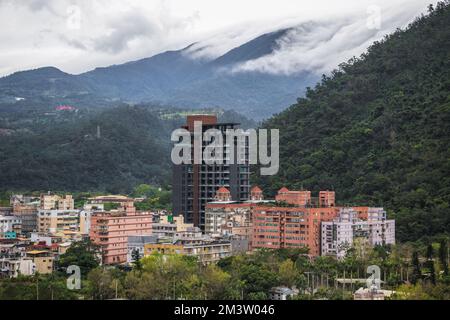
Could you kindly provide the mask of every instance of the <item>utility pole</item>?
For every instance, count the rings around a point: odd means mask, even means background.
[[[38,277],[36,277],[36,300],[39,300],[39,284],[38,280],[39,281]]]
[[[174,278],[173,296],[173,299],[176,300],[176,281]]]
[[[449,268],[450,259],[449,250],[449,245],[447,240],[447,268]]]
[[[406,271],[406,280],[409,284],[409,269],[407,266]]]
[[[343,287],[343,291],[345,288],[346,276],[346,272],[344,267],[344,272]]]
[[[118,297],[118,281],[116,278],[115,283],[115,298],[117,301]]]
[[[353,292],[353,272],[351,269],[350,281],[351,279],[351,285],[350,283],[351,287],[351,292]]]
[[[335,282],[335,287],[336,291],[338,288],[338,281],[337,280],[339,276],[338,273],[337,269],[336,271]]]
[[[344,277],[343,284],[342,297],[343,301],[345,298],[345,287],[346,277],[345,266],[344,269]]]

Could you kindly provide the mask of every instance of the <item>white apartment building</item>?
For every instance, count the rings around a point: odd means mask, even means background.
[[[357,214],[352,208],[343,208],[340,212],[338,217],[332,221],[326,222],[322,222],[321,227],[321,255],[326,256],[334,256],[340,259],[344,258],[348,249],[352,247],[354,240],[360,238],[365,239],[367,243],[371,246],[390,244],[395,244],[395,220],[386,220],[386,211],[382,208],[369,208],[368,216],[368,220],[361,220],[357,218]]]
[[[29,259],[19,258],[18,259],[12,258],[13,259],[7,258],[0,258],[0,274],[5,277],[12,278],[16,278],[20,275],[29,276],[34,275],[36,270],[36,266],[33,260]]]
[[[20,218],[13,216],[1,216],[0,214],[0,237],[2,237],[5,233],[10,232],[15,232],[20,231],[21,227],[22,220]]]
[[[223,207],[207,207],[205,214],[205,233],[209,234],[220,235],[229,235],[233,233],[233,228],[245,228],[243,227],[251,228],[251,205],[245,206],[230,202],[228,205],[223,205]]]

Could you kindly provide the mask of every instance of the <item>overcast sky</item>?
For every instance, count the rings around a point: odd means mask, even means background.
[[[70,73],[81,73],[99,66],[107,66],[147,57],[166,50],[180,49],[194,42],[198,42],[192,53],[193,58],[213,58],[263,33],[286,27],[295,27],[279,44],[279,49],[272,55],[236,67],[233,71],[240,72],[250,70],[277,73],[290,73],[305,69],[312,69],[324,72],[331,70],[339,63],[361,53],[374,41],[399,27],[404,27],[416,16],[425,11],[428,4],[438,2],[434,0],[282,0],[46,0],[0,0],[0,76],[17,71],[52,65]]]

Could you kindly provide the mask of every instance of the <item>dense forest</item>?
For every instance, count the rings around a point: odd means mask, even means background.
[[[272,177],[254,177],[256,181],[272,194],[284,185],[294,189],[307,188],[313,190],[334,189],[341,204],[363,204],[384,206],[397,222],[397,236],[400,241],[416,240],[450,233],[450,27],[450,1],[438,3],[435,8],[430,5],[428,14],[420,16],[404,30],[399,30],[372,45],[362,56],[342,64],[329,77],[324,75],[321,82],[294,105],[264,123],[263,128],[280,128],[280,173]]]
[[[164,134],[168,135],[168,131],[153,113],[144,109],[128,107],[121,107],[94,114],[85,113],[80,115],[70,114],[62,115],[60,120],[51,119],[43,123],[39,122],[29,126],[28,130],[22,130],[1,137],[0,156],[0,175],[1,187],[7,189],[42,190],[103,190],[111,192],[122,192],[134,186],[140,181],[160,182],[169,169],[161,158],[167,154],[168,146],[163,143]]]
[[[49,190],[73,192],[78,191],[94,191],[114,193],[129,193],[141,183],[164,186],[169,186],[171,179],[170,153],[171,145],[170,135],[173,129],[180,127],[185,121],[185,116],[190,112],[217,112],[222,121],[240,121],[244,127],[255,126],[253,122],[232,111],[210,110],[186,110],[164,107],[124,105],[112,108],[90,109],[86,108],[73,111],[60,111],[43,107],[21,110],[3,108],[0,112],[0,191],[42,191]]]

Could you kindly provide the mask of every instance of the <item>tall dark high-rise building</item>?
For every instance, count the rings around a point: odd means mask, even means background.
[[[244,139],[240,139],[234,138],[233,141],[228,141],[226,134],[227,129],[236,129],[240,125],[236,123],[217,123],[217,116],[209,115],[193,115],[187,117],[187,125],[182,127],[191,133],[192,164],[173,165],[173,211],[175,215],[184,215],[186,222],[191,223],[203,229],[204,228],[205,208],[206,204],[213,201],[218,189],[222,187],[229,188],[233,201],[245,201],[249,199],[250,185],[249,178],[250,174],[249,161],[249,145],[248,136]],[[202,164],[194,164],[193,160],[194,140],[194,123],[202,121],[202,133],[210,129],[216,129],[221,132],[224,140],[223,153],[224,160],[223,164],[217,164],[207,165],[203,159]],[[207,143],[202,140],[202,154]],[[241,158],[238,165],[237,158],[240,154]],[[234,154],[234,159],[230,159],[230,154]],[[234,148],[234,152],[230,153],[230,148]]]

